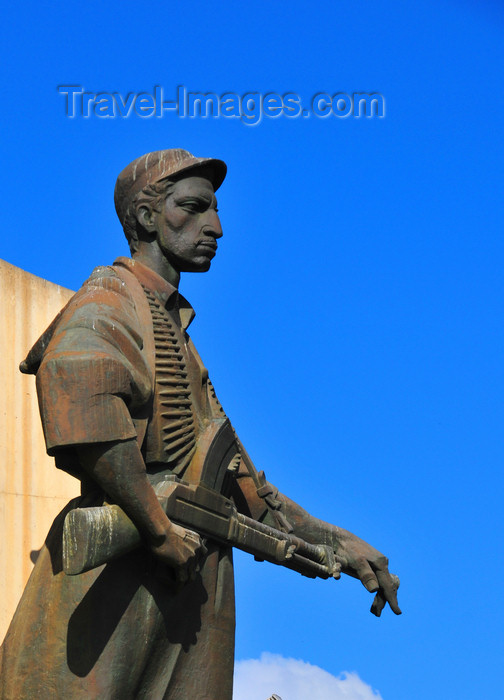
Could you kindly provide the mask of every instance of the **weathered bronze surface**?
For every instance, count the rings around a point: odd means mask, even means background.
[[[82,496],[72,501],[54,521],[0,651],[0,698],[73,698],[231,699],[234,650],[234,602],[232,545],[309,576],[339,577],[341,571],[360,580],[375,597],[371,610],[378,617],[387,602],[397,615],[397,578],[388,573],[387,559],[373,547],[347,531],[314,518],[280,492],[253,465],[225,415],[186,329],[194,316],[190,305],[178,292],[180,273],[208,271],[222,233],[214,194],[226,175],[226,165],[220,160],[196,158],[180,148],[148,154],[131,163],[117,178],[115,204],[133,255],[96,270],[33,347],[20,369],[35,376],[47,448],[59,467],[82,480]]]

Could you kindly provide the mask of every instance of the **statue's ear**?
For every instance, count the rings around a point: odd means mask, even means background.
[[[146,205],[140,205],[136,211],[137,219],[142,228],[148,232],[153,233],[155,232],[156,222],[155,220],[156,212],[152,209]]]

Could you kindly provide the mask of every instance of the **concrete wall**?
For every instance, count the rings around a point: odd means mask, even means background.
[[[71,291],[39,278],[0,260],[0,297],[1,311],[0,334],[0,605],[0,640],[2,640],[33,566],[33,562],[55,516],[68,500],[79,494],[79,482],[54,467],[53,459],[46,454],[38,410],[34,377],[21,374],[18,369],[19,362],[24,358],[32,345],[72,294]]]

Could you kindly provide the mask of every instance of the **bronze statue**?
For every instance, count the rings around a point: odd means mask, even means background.
[[[224,180],[227,166],[220,160],[195,157],[180,148],[150,153],[134,161],[120,173],[115,190],[115,206],[131,249],[132,258],[118,258],[112,266],[97,268],[44,333],[21,365],[21,371],[35,374],[47,449],[58,467],[79,478],[83,492],[55,519],[0,651],[0,698],[73,698],[232,699],[235,624],[232,545],[310,576],[339,577],[341,571],[360,580],[369,592],[377,592],[371,610],[379,616],[386,602],[400,615],[396,594],[399,581],[388,572],[386,557],[351,533],[314,518],[280,492],[257,471],[234,432],[216,396],[206,370],[186,331],[195,313],[178,291],[180,272],[207,272],[222,234],[215,193]]]

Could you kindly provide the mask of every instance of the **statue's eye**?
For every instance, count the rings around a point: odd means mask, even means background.
[[[195,212],[199,210],[199,205],[198,201],[194,200],[186,200],[179,205],[183,207],[183,208],[189,211]]]
[[[189,200],[184,200],[180,205],[186,210],[193,213],[205,212],[209,205],[208,201],[197,199],[191,199]]]

